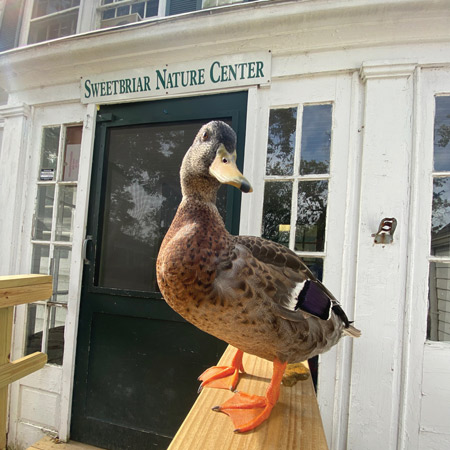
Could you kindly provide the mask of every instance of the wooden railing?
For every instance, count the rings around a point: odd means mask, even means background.
[[[212,412],[211,408],[224,402],[233,394],[229,391],[221,389],[204,389],[198,398],[173,440],[168,450],[258,450],[281,449],[324,450],[328,449],[317,401],[311,378],[298,382],[292,387],[282,386],[279,400],[273,410],[269,419],[252,432],[240,434],[233,433],[233,424],[225,414]],[[241,375],[237,390],[262,396],[266,390],[272,374],[272,363],[245,353],[243,363],[247,374]],[[235,350],[230,345],[225,352],[218,365],[229,365]]]
[[[13,382],[43,367],[47,361],[47,355],[41,352],[37,352],[14,361],[10,361],[11,338],[13,322],[14,306],[46,299],[52,296],[52,277],[47,275],[18,275],[14,276],[0,276],[0,450],[6,449],[7,417],[8,393],[8,385]]]

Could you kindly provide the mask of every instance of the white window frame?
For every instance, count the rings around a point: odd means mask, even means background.
[[[86,3],[86,0],[80,0],[80,5],[76,7],[71,8],[44,16],[36,18],[32,18],[32,14],[35,0],[26,0],[23,11],[22,22],[22,29],[20,35],[19,46],[28,45],[28,39],[30,31],[31,23],[40,21],[45,20],[48,18],[62,16],[68,13],[68,12],[78,10],[78,14],[77,25],[75,34],[80,33],[80,13],[84,4]]]

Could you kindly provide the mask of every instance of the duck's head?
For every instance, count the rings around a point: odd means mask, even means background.
[[[216,193],[221,184],[229,184],[239,189],[243,192],[253,192],[250,184],[236,166],[236,134],[230,126],[221,121],[212,121],[203,126],[199,131],[192,145],[186,154],[183,160],[180,173],[183,196],[189,196],[199,197],[207,201],[215,201]]]

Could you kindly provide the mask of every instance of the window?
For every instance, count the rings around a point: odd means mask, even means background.
[[[77,29],[80,0],[35,0],[33,6],[28,39],[28,44],[32,44],[71,35],[76,33]]]
[[[435,100],[434,149],[433,186],[430,262],[429,287],[429,304],[427,337],[431,340],[438,341],[450,341],[450,96],[437,96]]]
[[[72,245],[73,217],[75,209],[80,149],[81,145],[82,126],[62,126],[44,127],[42,137],[40,166],[37,182],[37,193],[32,236],[32,256],[31,269],[32,273],[49,274],[53,275],[53,293],[51,298],[46,301],[28,305],[27,330],[25,354],[41,351],[48,353],[48,363],[62,364],[64,343],[64,330],[68,299],[70,263]]]
[[[332,104],[314,104],[275,109],[270,111],[262,226],[262,236],[286,246],[299,253],[318,278],[322,277],[325,248],[326,217],[327,211],[329,170],[331,145]]]
[[[98,10],[101,14],[101,27],[104,28],[114,26],[123,25],[129,23],[135,22],[158,15],[159,0],[136,1],[137,0],[102,0],[101,5]]]

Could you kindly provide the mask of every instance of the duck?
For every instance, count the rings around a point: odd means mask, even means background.
[[[220,388],[234,391],[232,398],[212,409],[227,414],[235,425],[235,432],[243,433],[253,430],[267,420],[279,397],[283,375],[288,364],[301,362],[327,351],[346,335],[357,339],[362,333],[352,325],[339,302],[312,272],[295,252],[280,244],[260,237],[231,235],[227,230],[216,206],[217,191],[222,184],[228,184],[248,194],[254,189],[236,165],[236,134],[230,126],[221,121],[212,121],[202,126],[183,159],[180,171],[182,199],[174,218],[161,244],[156,265],[158,286],[167,304],[185,319],[200,329],[228,343],[237,349],[230,366],[213,366],[200,375],[201,388]],[[273,362],[273,374],[264,396],[257,396],[235,390],[241,373],[245,373],[242,360],[245,352]]]

